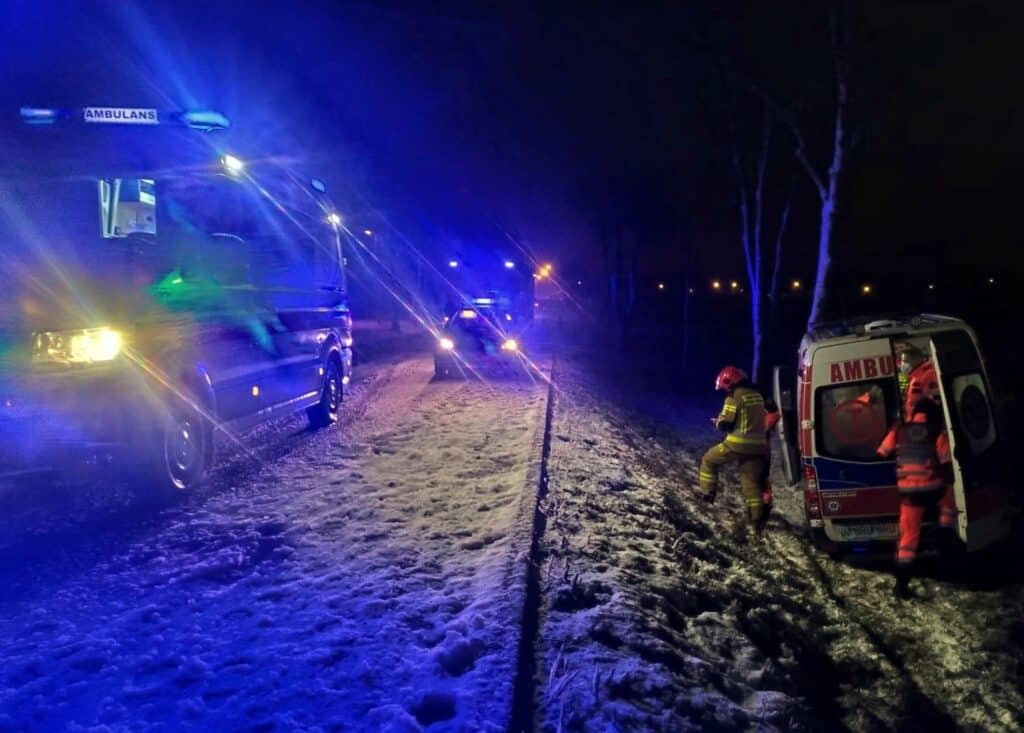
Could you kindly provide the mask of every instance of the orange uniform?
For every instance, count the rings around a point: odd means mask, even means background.
[[[885,458],[895,454],[897,459],[897,484],[901,499],[897,561],[901,565],[908,565],[914,561],[920,539],[922,521],[927,508],[937,502],[940,508],[940,525],[951,529],[956,523],[955,499],[947,468],[951,460],[949,442],[945,430],[933,423],[929,423],[925,411],[915,411],[910,420],[891,429],[877,451]]]

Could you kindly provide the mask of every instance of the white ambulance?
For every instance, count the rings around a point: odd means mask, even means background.
[[[1001,442],[994,412],[992,393],[974,333],[961,319],[925,314],[883,320],[857,319],[812,328],[800,344],[797,370],[777,366],[774,375],[775,398],[783,414],[777,429],[782,447],[782,468],[789,485],[802,485],[805,511],[811,536],[818,546],[832,553],[869,552],[873,544],[896,541],[899,506],[894,460],[881,458],[876,451],[889,428],[901,419],[902,400],[896,354],[904,344],[916,346],[932,359],[939,376],[942,404],[952,449],[959,537],[972,552],[1009,536],[1011,503],[1008,483],[1002,480]]]

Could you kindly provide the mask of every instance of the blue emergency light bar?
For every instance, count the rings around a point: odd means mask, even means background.
[[[63,108],[22,107],[19,112],[23,122],[30,125],[50,125],[58,122],[88,124],[140,125],[179,125],[206,132],[226,129],[231,126],[229,119],[221,113],[210,110],[187,110],[163,111],[152,108],[122,107],[89,107],[69,109]]]

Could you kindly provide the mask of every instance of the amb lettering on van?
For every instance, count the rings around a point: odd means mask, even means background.
[[[835,362],[829,365],[831,384],[846,382],[859,381],[891,376],[895,373],[893,356],[890,354]]]

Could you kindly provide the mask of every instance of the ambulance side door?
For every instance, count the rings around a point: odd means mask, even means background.
[[[931,356],[939,378],[940,390],[952,456],[955,495],[958,511],[958,534],[970,550],[975,550],[1006,537],[1009,532],[1008,501],[999,477],[998,435],[992,407],[991,394],[983,365],[973,338],[966,330],[958,329],[934,334],[931,338]]]
[[[780,441],[780,455],[783,474],[788,486],[794,486],[800,482],[800,456],[797,448],[798,432],[798,424],[796,394],[796,373],[790,368],[776,366],[773,371],[773,396],[780,413],[780,418],[775,428]]]

